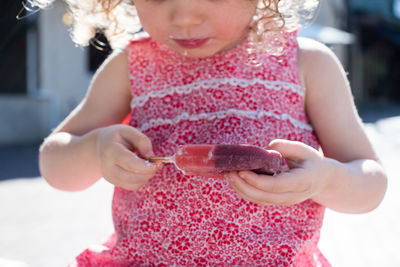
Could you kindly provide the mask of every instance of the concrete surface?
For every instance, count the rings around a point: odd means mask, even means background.
[[[0,172],[4,180],[0,182],[0,267],[28,266],[45,267],[66,266],[79,252],[91,245],[102,243],[112,231],[111,210],[112,186],[103,180],[97,183],[86,191],[72,193],[58,191],[48,186],[43,179],[37,176],[37,146],[10,148],[0,148]],[[397,224],[400,220],[400,163],[400,107],[382,112],[365,113],[366,129],[389,174],[389,187],[383,203],[371,213],[358,215],[342,214],[327,210],[326,216],[321,236],[320,248],[334,266],[345,267],[355,267],[376,266],[383,267],[400,266],[400,255],[399,251],[400,229]],[[30,170],[31,177],[21,171],[24,166]]]

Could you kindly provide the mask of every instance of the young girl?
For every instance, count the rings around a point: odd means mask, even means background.
[[[136,0],[130,1],[99,0],[70,2],[75,19],[74,39],[84,45],[95,32],[91,26],[104,30],[113,45],[118,46],[137,29],[136,17],[144,31],[134,36],[124,50],[116,50],[97,72],[84,100],[43,142],[40,152],[40,171],[51,186],[65,190],[83,190],[102,177],[114,185],[113,214],[115,233],[101,249],[88,249],[77,256],[74,264],[80,266],[135,266],[139,265],[216,266],[330,266],[317,247],[325,207],[348,213],[369,212],[380,204],[386,189],[386,176],[368,139],[356,111],[344,70],[332,52],[317,42],[297,37],[298,29],[293,26],[297,17],[315,7],[315,1],[243,0]],[[182,175],[172,164],[153,164],[145,159],[154,156],[168,156],[174,153],[179,144],[206,143],[252,144],[279,151],[288,163],[288,170],[274,177],[246,171],[226,173],[224,179]],[[120,124],[130,111],[129,125]]]

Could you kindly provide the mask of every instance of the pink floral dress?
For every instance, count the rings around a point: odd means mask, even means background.
[[[171,164],[166,164],[162,170],[137,192],[129,191],[116,187],[113,200],[113,216],[115,231],[113,238],[99,250],[87,249],[76,258],[75,264],[79,266],[306,266],[330,266],[317,247],[325,208],[310,200],[293,206],[262,206],[248,202],[235,193],[226,179],[215,179],[198,176],[185,176]],[[266,145],[272,140],[278,138],[300,141],[318,149],[319,145],[312,127],[308,122],[303,105],[305,89],[301,86],[297,65],[297,31],[285,32],[286,42],[282,56],[269,55],[259,50],[250,53],[247,40],[228,51],[206,58],[198,59],[188,58],[147,37],[132,41],[127,48],[132,94],[132,113],[130,124],[144,133],[152,140],[155,154],[161,156],[173,155],[178,145],[193,143],[217,143]]]

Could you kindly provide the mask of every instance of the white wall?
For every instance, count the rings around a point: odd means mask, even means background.
[[[62,22],[62,17],[66,11],[63,1],[56,1],[50,8],[41,11],[39,22],[39,34],[40,46],[39,68],[40,78],[39,76],[40,89],[45,89],[51,91],[55,97],[59,98],[59,110],[60,120],[64,118],[80,101],[85,94],[91,78],[91,73],[88,72],[87,63],[87,50],[76,46],[72,41],[69,34],[69,30]]]
[[[37,142],[47,134],[49,130],[50,119],[47,110],[49,110],[50,103],[45,99],[39,99],[29,98],[25,96],[1,96],[0,101],[0,145],[9,145],[16,144],[33,143]]]
[[[320,8],[318,16],[316,18],[316,22],[326,25],[335,26],[333,27],[341,28],[341,27],[344,22],[346,14],[345,13],[345,7],[344,0],[320,0]]]
[[[68,29],[61,21],[66,9],[62,1],[56,1],[52,6],[39,12],[39,17],[38,47],[38,51],[35,50],[36,45],[28,42],[28,72],[34,75],[38,74],[38,88],[29,83],[28,94],[16,96],[8,95],[0,95],[0,145],[8,145],[40,142],[80,101],[87,90],[92,74],[87,71],[87,50],[75,46],[71,40]]]
[[[346,15],[344,0],[320,0],[320,7],[319,12],[316,17],[315,22],[324,25],[334,27],[339,29],[343,29],[345,25]],[[331,46],[331,48],[335,53],[346,67],[347,61],[347,47],[343,45],[337,45],[335,46]]]

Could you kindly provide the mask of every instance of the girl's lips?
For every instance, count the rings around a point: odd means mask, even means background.
[[[184,48],[191,49],[198,48],[206,44],[210,39],[211,38],[203,38],[201,39],[173,39],[178,45]]]

